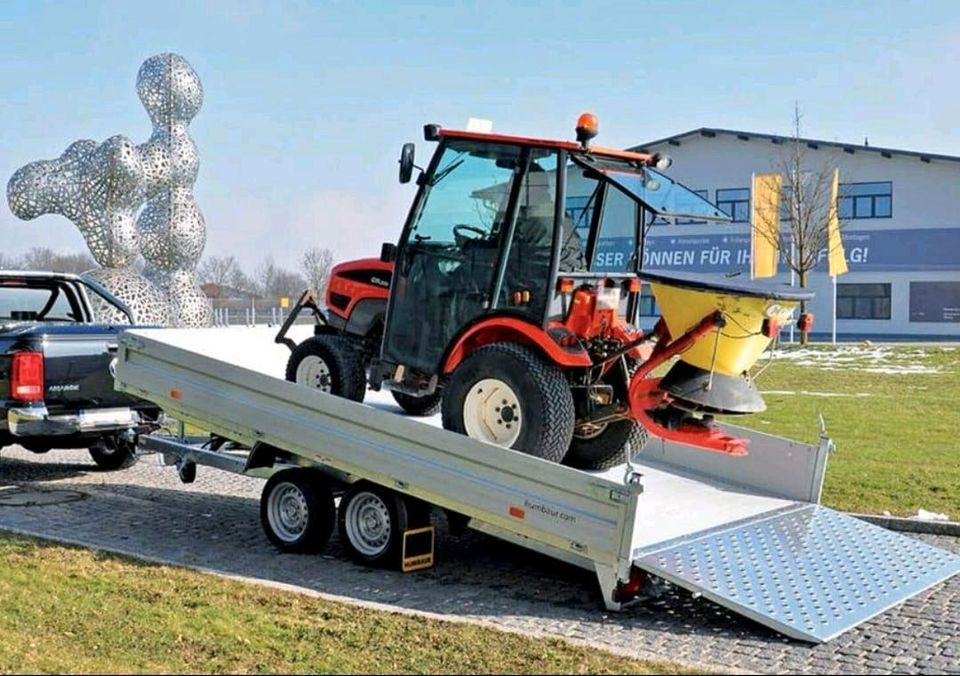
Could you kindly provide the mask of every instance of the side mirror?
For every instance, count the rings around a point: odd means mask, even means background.
[[[397,248],[395,244],[388,242],[382,244],[380,256],[380,261],[384,263],[392,263],[396,261],[397,255]]]
[[[405,143],[402,148],[399,163],[399,181],[402,185],[408,183],[411,179],[414,166],[415,146],[413,143]]]

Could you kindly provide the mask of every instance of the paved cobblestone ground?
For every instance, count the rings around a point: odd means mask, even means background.
[[[677,590],[620,614],[605,613],[593,575],[473,532],[458,538],[443,532],[441,516],[434,519],[441,528],[438,565],[432,570],[411,575],[366,569],[346,561],[335,538],[323,556],[282,555],[269,545],[259,526],[258,499],[263,482],[200,467],[196,483],[182,486],[172,468],[160,468],[150,456],[131,469],[114,473],[98,472],[84,451],[56,451],[40,456],[9,447],[0,455],[0,496],[19,487],[76,492],[17,506],[0,501],[0,528],[7,527],[107,548],[116,548],[199,567],[290,584],[332,594],[450,616],[478,619],[511,629],[575,638],[645,658],[670,659],[762,673],[960,673],[960,576],[939,585],[826,644],[815,646],[785,639],[770,630],[729,613],[710,602]],[[960,540],[943,536],[920,536],[927,542],[960,552]]]

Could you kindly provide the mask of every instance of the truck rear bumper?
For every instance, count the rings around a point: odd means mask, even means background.
[[[12,408],[7,411],[7,424],[10,434],[16,437],[61,436],[89,433],[95,433],[129,429],[140,425],[139,415],[130,408],[99,409],[64,415],[50,415],[45,405],[34,407]]]

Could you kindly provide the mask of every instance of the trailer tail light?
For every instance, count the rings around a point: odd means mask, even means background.
[[[18,352],[13,354],[11,369],[11,398],[16,401],[29,402],[42,401],[44,394],[44,359],[42,353],[36,352]]]
[[[641,280],[634,278],[628,281],[627,288],[628,293],[637,293],[641,291]]]
[[[573,279],[569,278],[561,278],[558,282],[558,288],[560,293],[567,294],[572,293],[575,287],[575,283]]]

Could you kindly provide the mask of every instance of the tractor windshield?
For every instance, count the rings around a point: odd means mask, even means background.
[[[681,217],[699,220],[730,221],[729,217],[704,198],[666,176],[647,167],[639,167],[629,161],[586,155],[575,155],[567,168],[566,220],[571,223],[580,246],[577,256],[568,255],[566,248],[561,254],[560,271],[577,273],[628,274],[637,272],[641,241],[650,218],[646,211],[657,217]]]

